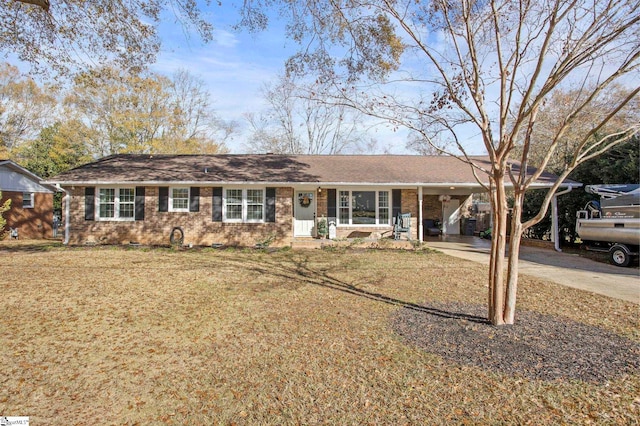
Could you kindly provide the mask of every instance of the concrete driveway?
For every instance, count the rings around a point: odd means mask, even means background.
[[[640,304],[640,271],[637,267],[623,268],[598,262],[573,254],[564,253],[549,249],[522,246],[520,255],[519,268],[520,273],[542,278],[559,284],[584,290],[599,294]],[[468,236],[447,236],[425,238],[426,245],[449,255],[489,265],[490,241]]]

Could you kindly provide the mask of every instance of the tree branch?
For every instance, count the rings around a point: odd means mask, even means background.
[[[50,4],[49,0],[14,0],[21,3],[35,5],[41,7],[44,11],[48,13],[49,12]]]

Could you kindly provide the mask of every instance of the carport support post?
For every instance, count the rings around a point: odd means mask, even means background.
[[[423,241],[423,189],[421,185],[419,188],[418,186],[418,199],[419,203],[418,216],[418,233],[419,231],[418,239],[421,244]]]
[[[554,243],[554,247],[556,251],[561,252],[559,237],[558,211],[557,201],[557,197],[569,193],[572,189],[571,185],[565,190],[557,193],[553,195],[552,200],[552,212],[551,216],[552,222],[552,227],[551,238]]]

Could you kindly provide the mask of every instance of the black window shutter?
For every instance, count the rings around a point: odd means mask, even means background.
[[[198,187],[192,187],[191,186],[190,191],[189,212],[198,212],[199,210],[199,204],[200,188]]]
[[[159,191],[158,210],[160,212],[168,212],[169,200],[169,188],[167,187],[159,187]]]
[[[222,222],[222,204],[223,198],[222,194],[223,188],[221,187],[213,187],[213,209],[212,220],[216,222]]]
[[[402,206],[401,199],[401,189],[393,189],[392,192],[392,213],[393,217],[397,217],[398,214],[401,213]]]
[[[135,220],[138,221],[144,220],[145,193],[145,187],[135,187]]]
[[[327,218],[337,218],[336,203],[336,189],[328,189],[327,192]]]
[[[265,218],[265,222],[275,222],[276,210],[276,188],[266,188],[266,195]]]
[[[90,221],[95,220],[95,187],[85,187],[85,220]]]

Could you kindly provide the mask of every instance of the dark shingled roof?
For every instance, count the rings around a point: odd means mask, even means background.
[[[477,185],[470,166],[453,157],[445,156],[376,155],[205,155],[123,155],[106,157],[48,179],[48,182],[64,185],[79,184],[155,183],[159,184],[182,183],[203,183],[320,184],[362,184],[413,185],[462,184]],[[537,182],[542,185],[548,185],[556,181],[556,176],[545,172]],[[475,163],[488,169],[490,165],[488,157],[471,157]],[[568,181],[565,186],[575,186],[580,184]],[[518,170],[518,164],[514,162],[514,170]]]

